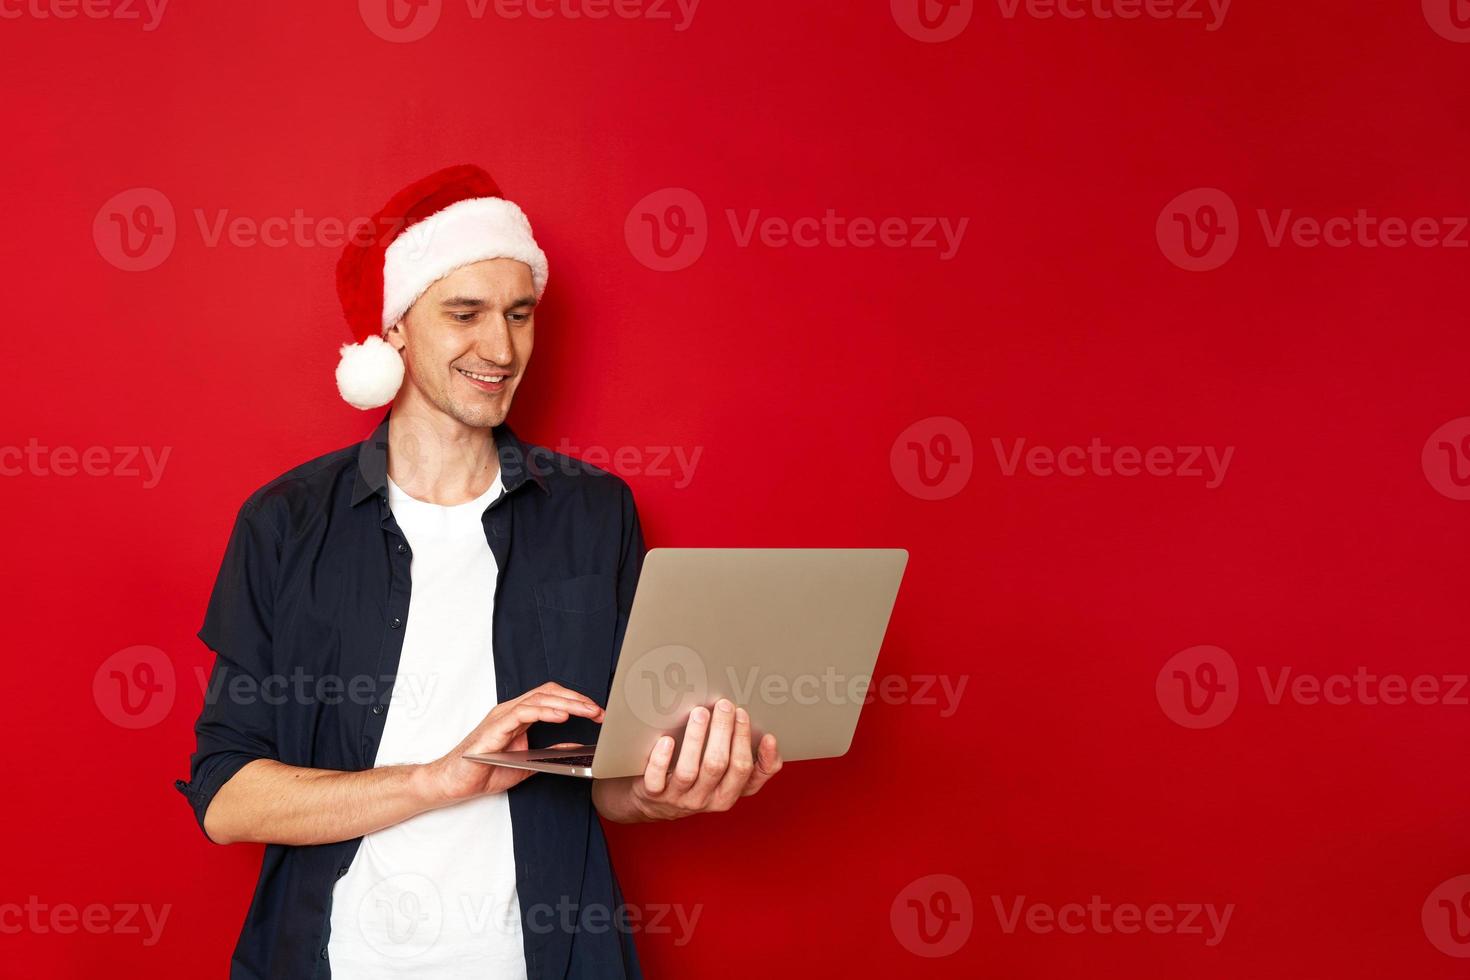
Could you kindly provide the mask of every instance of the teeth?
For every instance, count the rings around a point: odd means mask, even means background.
[[[462,369],[457,369],[463,374],[474,379],[489,383],[495,383],[503,380],[509,375],[485,375],[469,372]]]

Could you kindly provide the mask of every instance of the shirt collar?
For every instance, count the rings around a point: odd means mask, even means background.
[[[491,430],[499,456],[501,482],[506,494],[513,492],[529,479],[549,494],[550,490],[541,467],[537,467],[534,452],[518,438],[507,424],[502,423]],[[356,477],[351,502],[355,506],[370,495],[386,493],[390,411],[383,416],[376,429],[359,445]]]

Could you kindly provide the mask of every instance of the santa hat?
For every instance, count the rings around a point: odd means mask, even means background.
[[[491,176],[478,166],[462,165],[441,170],[402,189],[373,218],[371,242],[356,234],[345,248],[337,266],[337,288],[343,311],[357,343],[343,345],[335,375],[343,399],[358,409],[371,409],[387,404],[396,396],[405,374],[402,356],[382,337],[429,287],[461,266],[494,258],[512,258],[530,266],[536,298],[540,299],[549,277],[546,256],[536,244],[527,217],[517,205],[505,199]]]

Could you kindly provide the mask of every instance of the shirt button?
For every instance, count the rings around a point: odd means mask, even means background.
[[[390,625],[392,629],[398,629],[402,626],[402,622],[401,618],[396,617],[391,620]]]
[[[385,709],[382,704],[374,704],[371,710],[373,715],[382,715]],[[345,872],[346,869],[341,869]]]
[[[406,554],[408,551],[408,547],[404,544],[401,543],[397,545],[397,552],[401,554]]]
[[[345,876],[348,871],[348,866],[339,867],[337,874],[338,878]]]
[[[328,947],[322,947],[320,952],[320,956],[323,960],[328,958]]]

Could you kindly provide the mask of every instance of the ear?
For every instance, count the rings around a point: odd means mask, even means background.
[[[406,314],[384,332],[383,339],[397,351],[401,353],[406,345],[406,339],[403,328]]]

